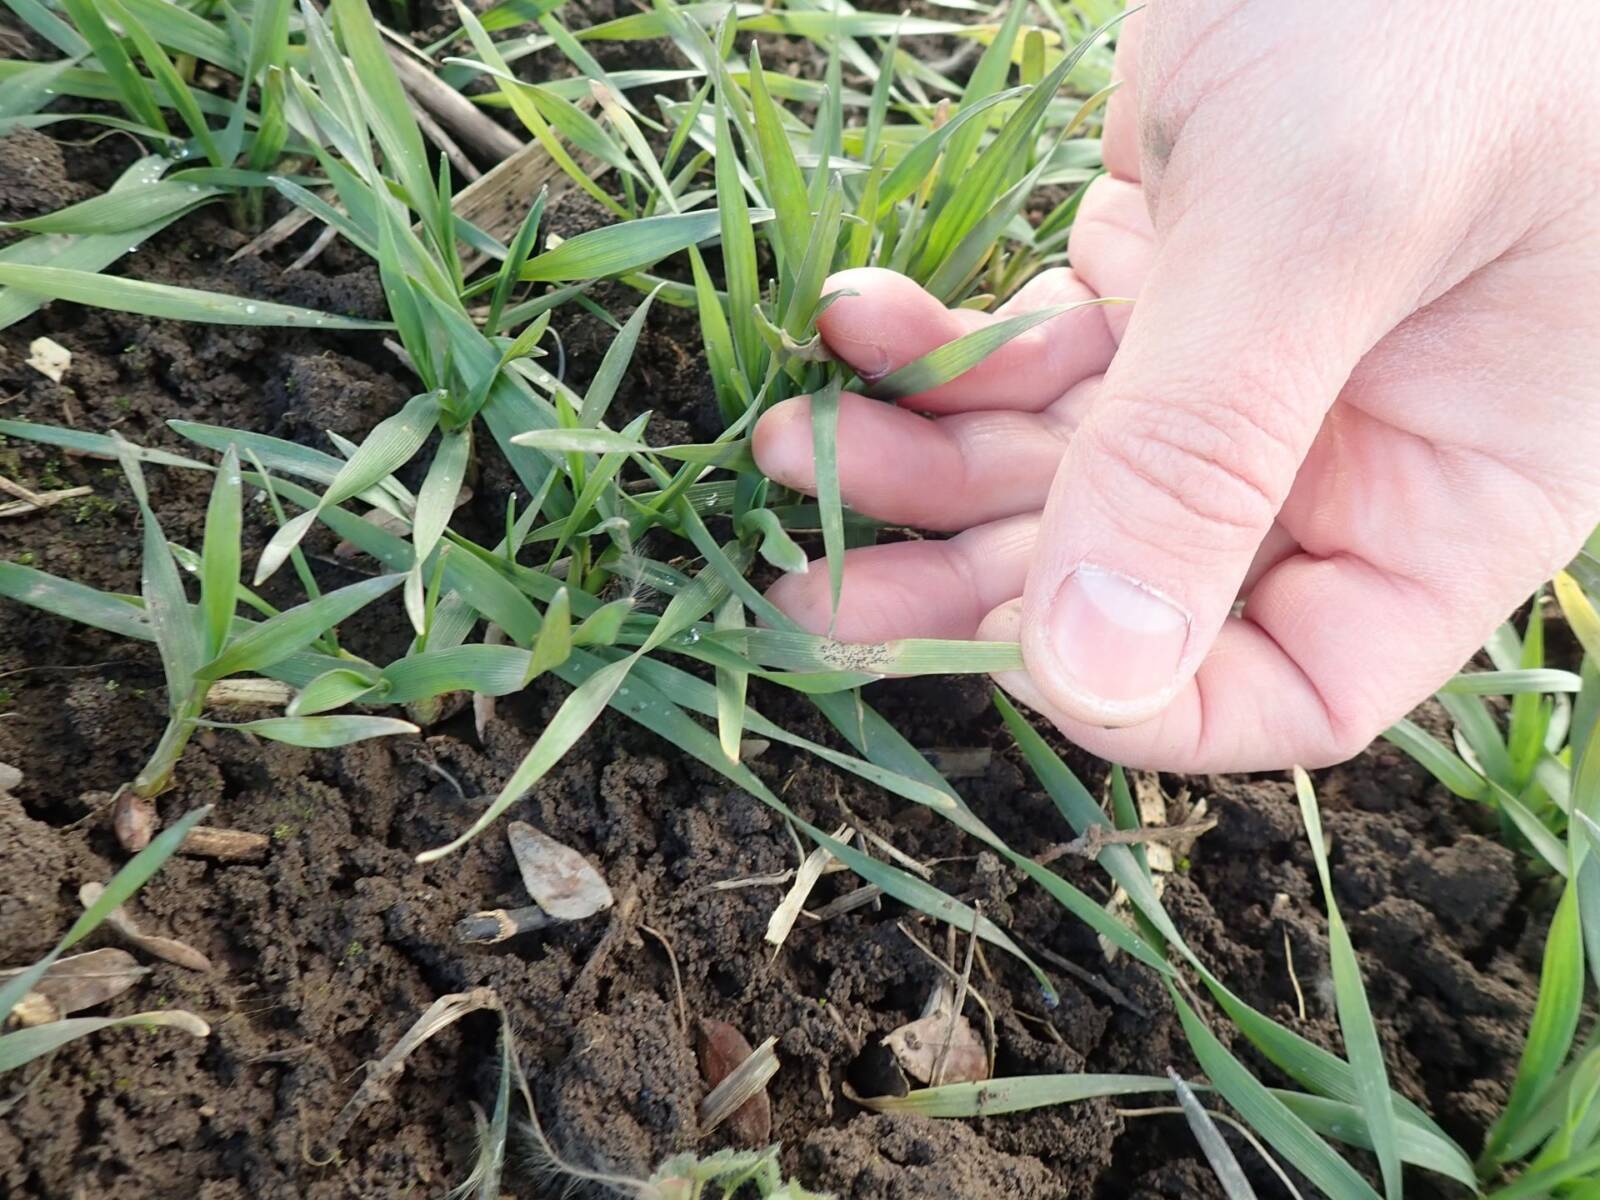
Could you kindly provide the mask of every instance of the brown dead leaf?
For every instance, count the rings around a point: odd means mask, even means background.
[[[899,1027],[884,1038],[883,1042],[907,1075],[929,1086],[967,1082],[981,1082],[989,1077],[988,1057],[981,1039],[965,1016],[952,1017],[955,995],[953,983],[945,979],[936,987],[919,1018]],[[933,1078],[942,1054],[943,1066]]]
[[[115,948],[105,948],[63,958],[53,963],[33,987],[33,991],[48,1001],[60,1017],[99,1005],[120,994],[149,972],[148,968],[140,966],[128,951]],[[19,969],[0,971],[0,984],[20,973]]]
[[[606,881],[582,855],[524,822],[512,822],[507,829],[508,840],[528,893],[551,918],[566,921],[579,920],[610,908],[615,901]]]
[[[763,1146],[770,1140],[772,1123],[770,1101],[765,1089],[766,1081],[778,1066],[774,1055],[760,1080],[752,1078],[749,1082],[758,1089],[729,1114],[724,1114],[725,1105],[717,1103],[719,1089],[751,1060],[755,1053],[739,1029],[725,1022],[702,1018],[697,1023],[697,1053],[702,1074],[711,1091],[702,1103],[700,1116],[702,1132],[707,1133],[721,1123],[726,1123],[735,1139],[747,1146]],[[762,1049],[769,1052],[773,1042],[769,1039]]]

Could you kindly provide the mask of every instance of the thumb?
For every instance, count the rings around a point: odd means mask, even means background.
[[[1193,209],[1168,231],[1099,396],[1077,431],[1054,479],[1024,597],[1022,639],[1029,674],[1041,694],[1069,718],[1099,726],[1135,725],[1159,714],[1189,681],[1215,641],[1332,402],[1364,353],[1416,304],[1411,272],[1343,248],[1308,247],[1292,232],[1269,242],[1257,228],[1241,239]]]

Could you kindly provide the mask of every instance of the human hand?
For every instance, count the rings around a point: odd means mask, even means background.
[[[1105,136],[1106,174],[1086,192],[1069,245],[1072,266],[1037,276],[998,315],[1099,296],[1137,296],[1135,306],[1078,308],[1019,337],[965,376],[897,407],[846,394],[839,410],[839,478],[845,502],[873,518],[959,534],[849,552],[835,636],[854,641],[931,637],[1020,640],[1027,668],[998,682],[1092,752],[1133,766],[1199,772],[1323,765],[1352,756],[1468,659],[1505,616],[1568,559],[1600,519],[1600,92],[1588,58],[1600,40],[1600,8],[1582,0],[1546,4],[1535,21],[1508,23],[1488,0],[1449,6],[1156,0],[1125,24]],[[870,380],[995,317],[946,309],[905,277],[866,269],[834,276],[824,291],[849,290],[818,321],[829,348]],[[807,399],[777,404],[755,430],[755,457],[771,478],[806,491],[815,485]],[[781,579],[771,597],[805,627],[825,632],[832,615],[826,571]]]

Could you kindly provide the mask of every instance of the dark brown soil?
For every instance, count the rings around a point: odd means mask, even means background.
[[[694,1143],[702,1085],[680,1012],[731,1021],[754,1043],[776,1035],[783,1068],[771,1086],[774,1134],[803,1182],[854,1200],[1204,1197],[1218,1194],[1181,1119],[1122,1117],[1109,1102],[957,1124],[870,1115],[845,1098],[867,1073],[866,1048],[919,1010],[938,973],[900,928],[916,923],[892,903],[797,930],[774,959],[762,937],[780,888],[707,891],[711,883],[792,868],[795,843],[771,811],[628,721],[609,715],[511,814],[584,851],[603,870],[620,902],[609,916],[481,949],[456,944],[451,923],[470,910],[525,903],[504,840],[490,835],[436,866],[419,867],[412,856],[458,832],[500,787],[562,697],[557,685],[505,699],[481,744],[464,713],[413,737],[318,753],[221,734],[195,739],[160,810],[165,820],[212,802],[213,823],[268,834],[271,854],[261,866],[174,859],[135,901],[147,922],[202,949],[216,966],[208,976],[161,964],[110,1011],[183,1006],[212,1023],[211,1038],[116,1031],[72,1046],[0,1084],[0,1195],[243,1198],[439,1196],[468,1171],[474,1150],[474,1107],[493,1103],[496,1022],[480,1013],[429,1042],[325,1164],[311,1153],[363,1073],[439,995],[488,985],[509,1008],[549,1137],[573,1162],[633,1174]],[[1527,918],[1514,859],[1398,753],[1379,749],[1320,778],[1340,900],[1351,921],[1398,1085],[1471,1148],[1503,1096],[1529,1010],[1542,922]],[[0,335],[0,414],[178,444],[162,423],[171,417],[220,422],[316,444],[328,428],[355,437],[403,403],[413,385],[374,337],[195,327],[57,305]],[[32,962],[70,923],[80,882],[107,878],[121,861],[100,806],[140,765],[163,727],[164,688],[154,651],[7,603],[0,626],[0,759],[25,773],[15,796],[0,796],[0,965]],[[935,817],[774,746],[753,768],[819,825],[837,821],[841,803],[906,852],[934,861],[940,886],[973,896],[1023,941],[1071,960],[1110,990],[1059,973],[1060,1005],[1048,1009],[1028,975],[993,953],[977,984],[996,1015],[1000,1073],[1195,1071],[1170,1007],[1147,970],[1104,958],[1090,933]],[[1221,818],[1166,889],[1171,909],[1199,953],[1250,1002],[1337,1048],[1319,901],[1291,790],[1281,780],[1168,779]],[[94,498],[0,524],[0,556],[118,591],[138,588],[136,512],[108,465],[13,441],[0,447],[0,474],[37,487],[89,484]],[[1020,850],[1034,854],[1066,834],[1052,806],[1018,764],[977,681],[927,680],[875,687],[873,701],[920,747],[993,747],[988,769],[961,784],[977,811]],[[370,315],[382,304],[375,271],[335,246],[309,272],[227,257],[243,240],[216,212],[185,221],[131,259],[132,273]],[[705,427],[709,393],[689,315],[659,309],[619,406]],[[107,157],[18,133],[0,143],[0,218],[30,215],[106,182]],[[152,470],[151,489],[169,539],[197,544],[206,479]],[[603,325],[573,310],[559,320],[572,375],[582,382],[609,340]],[[375,657],[403,652],[398,607],[351,621],[342,636]],[[46,333],[73,351],[72,371],[57,385],[24,365],[29,341]],[[489,468],[463,521],[495,528],[508,481]],[[758,689],[756,706],[811,736],[828,736],[803,704]],[[331,583],[368,569],[312,538],[312,564]],[[506,1180],[517,1196],[558,1195],[561,1186],[529,1168]],[[816,905],[855,885],[838,874],[818,885]],[[1094,895],[1108,894],[1094,869],[1067,868]],[[1281,1192],[1241,1145],[1263,1196]],[[1103,769],[1078,755],[1073,764],[1098,785]],[[917,936],[943,950],[944,932],[922,924]],[[248,524],[254,550],[266,536],[259,514]]]

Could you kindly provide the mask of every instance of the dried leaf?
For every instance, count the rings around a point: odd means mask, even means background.
[[[106,917],[105,924],[116,932],[126,942],[152,956],[188,969],[202,972],[212,970],[212,965],[205,955],[188,944],[176,939],[144,933],[123,907],[119,906]],[[96,882],[87,882],[80,888],[79,899],[86,909],[100,899],[104,886]]]
[[[72,355],[70,351],[48,337],[38,337],[30,343],[28,365],[58,384],[72,364]]]
[[[947,1084],[981,1082],[989,1078],[988,1057],[981,1040],[965,1016],[952,1014],[956,989],[951,981],[943,979],[931,994],[921,1017],[898,1028],[882,1039],[907,1075],[932,1086]],[[944,1063],[936,1081],[933,1077],[942,1054]]]
[[[33,994],[37,993],[56,1013],[52,1020],[104,1003],[125,991],[148,972],[126,950],[105,948],[57,960],[34,985]],[[20,973],[22,969],[0,971],[0,983]],[[20,1007],[12,1015],[21,1024],[39,1023],[24,1020]]]
[[[725,1022],[701,1018],[697,1026],[697,1052],[702,1074],[711,1089],[698,1108],[701,1133],[704,1137],[726,1121],[735,1139],[745,1145],[765,1145],[771,1138],[771,1107],[765,1088],[779,1065],[774,1049],[777,1038],[769,1038],[754,1052],[740,1030]]]
[[[615,900],[603,877],[580,853],[556,841],[525,822],[512,822],[507,830],[508,840],[528,893],[551,918],[566,921],[579,920],[610,908]]]

